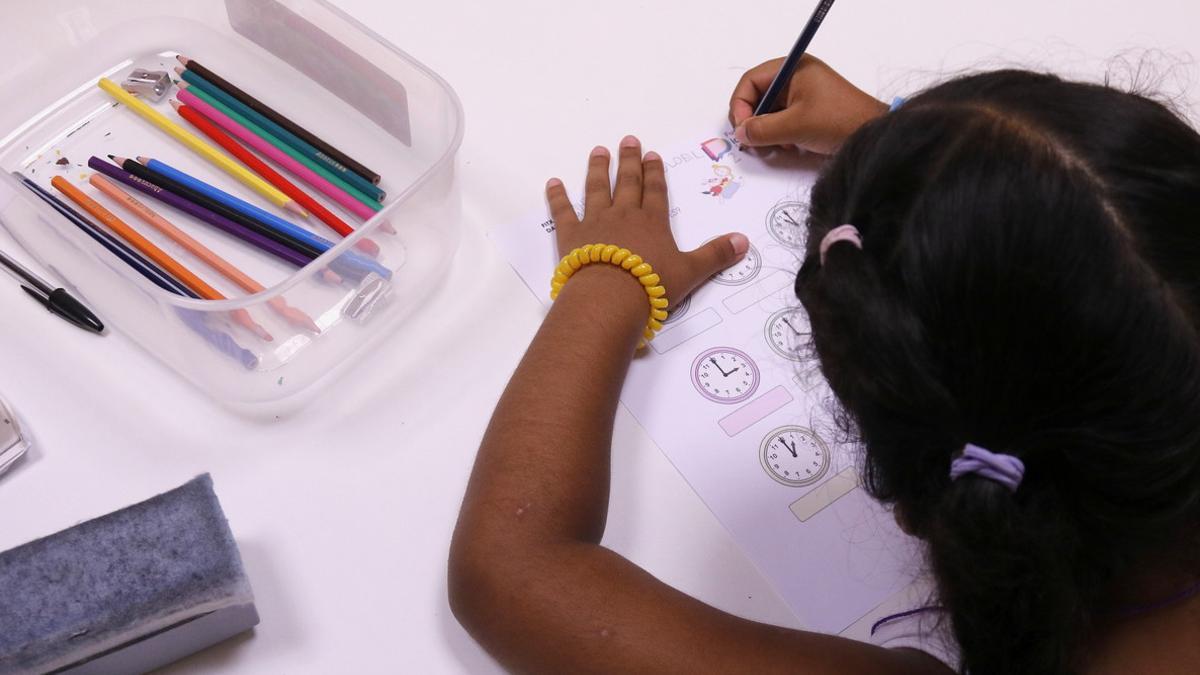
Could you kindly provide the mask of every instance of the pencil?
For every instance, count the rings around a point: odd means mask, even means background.
[[[24,185],[90,237],[119,259],[153,283],[169,293],[199,300],[198,295],[143,258],[94,224],[56,197],[19,173],[14,172]],[[184,323],[213,347],[235,359],[248,369],[254,369],[260,360],[255,353],[241,346],[229,334],[209,327],[200,312],[177,307],[173,308]]]
[[[348,208],[354,208],[354,212],[364,218],[373,216],[349,205],[356,200],[373,212],[383,209],[379,203],[302,155],[252,122],[210,96],[203,90],[191,87],[185,81],[179,84],[179,99],[194,107],[198,101],[202,101],[249,131],[270,146],[283,153],[290,158],[335,186],[337,190],[344,193],[349,199],[334,197],[339,203]],[[285,168],[292,170],[286,163]]]
[[[192,70],[176,68],[176,72],[184,81],[206,93],[240,115],[251,121],[308,159],[357,189],[375,201],[382,201],[386,196],[383,190],[339,163],[332,161],[312,146],[256,111]]]
[[[171,222],[100,174],[93,174],[89,179],[90,184],[131,212],[140,219],[162,233],[213,269],[248,293],[258,293],[265,290],[264,286],[213,251],[177,227]],[[273,310],[291,324],[318,334],[321,330],[306,313],[289,305],[281,295],[267,301]]]
[[[132,174],[93,155],[88,162],[88,166],[98,172],[145,194],[161,202],[244,241],[298,267],[302,267],[312,262],[313,257],[269,238],[256,231],[246,227],[170,191]]]
[[[23,184],[83,232],[155,285],[171,293],[200,300],[198,295],[172,277],[143,259],[72,208],[57,197],[29,179],[18,174],[13,174],[20,178]]]
[[[198,62],[179,54],[176,59],[186,68],[195,72],[264,116],[316,148],[330,159],[343,165],[372,183],[377,185],[380,181],[379,174],[371,170],[318,137],[238,88]]]
[[[333,242],[312,233],[192,176],[165,163],[146,156],[138,156],[135,160],[153,172],[165,176],[223,204],[243,214],[309,245],[322,252],[333,246]]]
[[[84,193],[61,176],[54,176],[50,182],[53,186],[73,201],[148,258],[191,289],[202,298],[210,300],[223,300],[228,298],[205,282],[177,260],[148,240],[110,211]],[[266,341],[272,341],[273,337],[260,325],[255,321],[245,309],[238,309],[231,312],[233,320]]]
[[[809,45],[819,29],[835,0],[821,0],[785,60],[783,64],[756,107],[753,114],[756,116],[773,112],[778,98],[784,89],[790,82],[793,75]]]
[[[122,169],[188,200],[225,217],[268,238],[303,254],[311,260],[320,256],[324,250],[293,238],[239,212],[191,188],[151,170],[133,160],[109,155],[109,159]]]
[[[315,188],[352,213],[364,219],[368,219],[374,216],[374,211],[365,204],[295,159],[275,145],[263,138],[261,130],[253,130],[241,124],[182,86],[178,91],[179,100],[220,127]]]
[[[226,217],[281,243],[315,258],[335,246],[331,242],[259,208],[185,173],[159,162],[152,168],[127,158],[108,155],[120,167],[133,174]],[[337,271],[346,270],[357,280],[373,272],[389,280],[392,272],[378,263],[353,251],[349,251],[338,257],[331,263]]]
[[[193,108],[172,99],[171,104],[181,116],[209,138],[265,179],[290,197],[336,232],[344,236],[353,235],[354,229],[290,181],[269,166]],[[371,239],[364,238],[357,243],[357,247],[373,257],[379,254],[379,245]]]
[[[262,195],[274,204],[302,216],[307,215],[293,200],[193,134],[175,123],[107,78],[101,78],[98,83],[99,87],[119,102],[125,105],[151,123],[230,175]]]

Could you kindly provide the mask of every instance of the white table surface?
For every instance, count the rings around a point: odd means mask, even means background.
[[[730,90],[744,68],[787,51],[814,2],[546,2],[398,2],[334,0],[352,15],[444,76],[463,98],[467,131],[458,162],[464,202],[463,244],[445,291],[386,345],[336,383],[310,412],[273,424],[249,422],[217,407],[116,333],[98,339],[47,315],[5,277],[0,279],[0,392],[14,405],[39,444],[34,453],[0,482],[0,550],[150,497],[208,470],[232,525],[256,594],[262,622],[255,631],[168,668],[171,673],[490,672],[498,668],[458,626],[447,607],[444,569],[448,543],[475,450],[497,396],[539,322],[541,308],[484,236],[487,227],[512,220],[541,202],[541,185],[550,174],[578,180],[589,148],[636,132],[650,148],[672,145],[723,115]],[[887,99],[949,73],[976,66],[1027,65],[1099,78],[1117,56],[1116,77],[1125,80],[1146,47],[1163,51],[1150,59],[1169,94],[1194,85],[1200,6],[1191,0],[1016,0],[1004,2],[842,0],[822,30],[812,50],[868,91]],[[607,544],[678,588],[732,613],[785,625],[797,624],[782,602],[629,414],[617,416]],[[0,247],[29,262],[1,231]],[[417,372],[410,354],[427,354]]]

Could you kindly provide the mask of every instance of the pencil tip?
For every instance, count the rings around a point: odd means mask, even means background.
[[[115,161],[116,159],[114,155],[110,154],[108,154],[107,157],[111,160]]]
[[[138,156],[136,160],[140,163],[146,164],[150,162],[151,158],[144,156]]]
[[[283,206],[283,208],[301,217],[307,218],[309,214],[298,203],[293,200],[288,200]]]
[[[185,81],[178,81],[177,79],[176,84],[180,89],[187,89],[190,85],[191,84]]]
[[[190,60],[191,59],[181,54],[177,54],[176,58],[179,62],[185,66],[189,63]]]
[[[180,101],[173,99],[172,98],[169,102],[173,109],[178,110],[183,105]]]
[[[184,68],[178,66],[174,68],[174,72],[182,76],[184,72]]]

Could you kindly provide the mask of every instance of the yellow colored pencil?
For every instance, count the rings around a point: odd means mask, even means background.
[[[148,121],[236,179],[262,195],[276,205],[303,216],[307,217],[307,213],[293,200],[285,194],[197,136],[172,121],[107,78],[101,78],[98,83],[99,87],[119,102],[125,105]]]

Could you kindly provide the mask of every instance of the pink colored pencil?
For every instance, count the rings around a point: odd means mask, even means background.
[[[193,94],[181,85],[178,94],[179,100],[196,110],[219,126],[315,188],[351,212],[363,219],[369,219],[375,215],[374,211],[342,190],[260,137]]]

